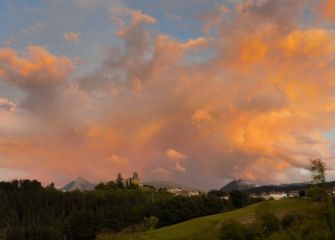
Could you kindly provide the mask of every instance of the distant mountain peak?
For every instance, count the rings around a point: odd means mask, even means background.
[[[80,190],[84,191],[89,190],[93,190],[95,186],[95,184],[93,184],[88,181],[84,178],[80,176],[74,180],[67,184],[62,188],[62,190],[67,191]]]
[[[84,178],[80,176],[78,176],[74,181],[78,182],[79,183],[85,183],[89,181]]]
[[[256,185],[254,184],[248,183],[243,180],[239,179],[240,180],[233,180],[221,188],[220,191],[224,192],[229,193],[235,190],[239,190],[241,191],[256,187]]]

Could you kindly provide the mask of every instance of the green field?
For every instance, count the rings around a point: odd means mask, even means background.
[[[221,223],[227,220],[235,219],[242,222],[248,222],[254,215],[256,209],[261,203],[257,203],[243,208],[228,212],[194,219],[170,226],[154,230],[140,236],[139,234],[129,235],[119,235],[119,237],[109,237],[105,236],[104,240],[115,239],[131,239],[135,240],[139,239],[152,240],[199,240],[218,239],[220,227]],[[284,214],[290,212],[301,212],[307,204],[308,201],[296,199],[283,199],[285,200],[268,201],[272,209],[275,214]]]

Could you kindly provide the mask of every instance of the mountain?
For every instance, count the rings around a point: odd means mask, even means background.
[[[72,181],[63,187],[62,190],[65,191],[81,190],[84,191],[89,190],[93,190],[95,186],[96,185],[89,182],[85,179],[81,177],[78,177],[78,178]]]
[[[227,193],[229,193],[235,190],[245,191],[246,190],[257,187],[253,184],[246,183],[245,181],[241,180],[233,180],[221,188],[220,191]]]
[[[142,185],[154,186],[152,187],[161,188],[179,188],[186,191],[199,191],[200,193],[200,190],[194,187],[187,186],[177,183],[166,181],[147,181],[142,183],[144,184]]]
[[[222,191],[228,193],[234,190],[239,190],[244,192],[248,194],[257,194],[275,192],[287,192],[305,190],[312,186],[312,184],[310,183],[293,183],[274,185],[268,185],[256,186],[252,184],[247,184],[240,180],[238,181],[233,181],[227,184],[227,185],[220,189]],[[326,182],[325,185],[330,188],[335,188],[335,181],[330,181],[332,182]]]

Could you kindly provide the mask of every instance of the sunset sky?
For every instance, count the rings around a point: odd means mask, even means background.
[[[142,180],[167,180],[207,189],[219,187],[231,179],[242,179],[259,184],[309,181],[309,175],[305,168],[310,158],[322,158],[326,163],[328,180],[335,180],[335,0],[91,0],[0,0],[0,180],[19,178],[40,179],[45,185],[53,181],[58,187],[80,175],[93,182],[113,180],[119,171],[126,177],[137,170]]]

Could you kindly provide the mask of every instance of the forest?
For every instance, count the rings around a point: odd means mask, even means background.
[[[13,240],[46,240],[56,240],[60,239],[75,240],[88,240],[95,239],[96,235],[102,232],[116,233],[126,228],[144,226],[147,219],[156,219],[155,228],[176,223],[192,218],[220,212],[229,208],[228,203],[217,196],[211,195],[204,195],[193,197],[175,197],[163,191],[155,194],[154,202],[150,192],[145,192],[140,189],[134,189],[102,188],[100,184],[97,189],[92,191],[79,191],[65,192],[55,189],[53,184],[44,187],[36,180],[17,180],[10,182],[0,182],[0,239]]]

